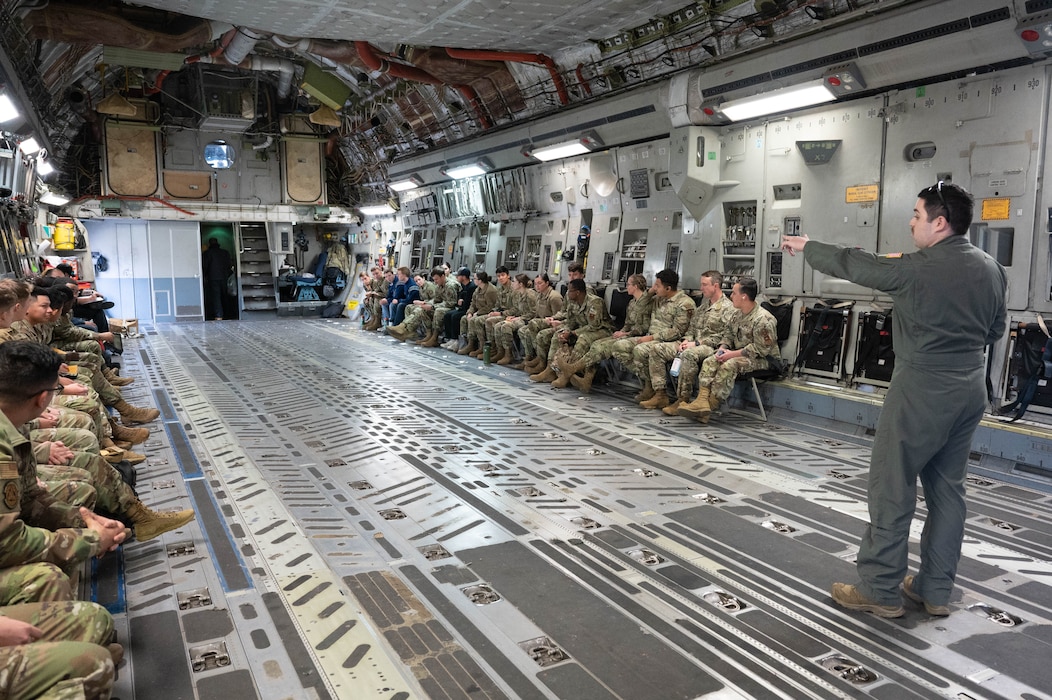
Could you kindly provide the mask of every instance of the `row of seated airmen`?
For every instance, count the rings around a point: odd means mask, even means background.
[[[132,536],[143,542],[185,525],[195,517],[193,509],[163,514],[142,503],[134,489],[134,463],[146,458],[130,449],[148,439],[149,429],[141,426],[158,418],[158,410],[133,406],[122,397],[121,387],[134,382],[106,365],[102,344],[113,339],[109,333],[90,330],[70,322],[76,284],[62,274],[25,281],[0,279],[0,697],[8,700],[38,698],[54,700],[109,698],[124,648],[115,641],[112,615],[95,603],[75,600],[79,576],[91,558],[107,555]],[[121,417],[119,423],[111,417],[111,410]]]
[[[584,281],[584,268],[578,263],[570,264],[565,300],[545,272],[532,280],[525,274],[511,275],[504,266],[496,269],[496,284],[485,271],[472,274],[466,267],[459,270],[453,282],[444,268],[433,269],[430,283],[417,275],[415,299],[393,302],[403,307],[401,316],[393,316],[385,332],[399,340],[416,339],[423,347],[438,347],[445,336],[444,348],[481,359],[489,347],[491,362],[528,372],[532,381],[549,382],[555,388],[575,387],[588,394],[602,361],[612,357],[642,381],[642,391],[634,397],[643,407],[708,422],[710,416],[730,394],[738,374],[766,369],[780,359],[775,317],[757,303],[758,285],[751,277],[740,278],[727,296],[723,291],[723,274],[712,269],[701,275],[699,301],[679,289],[679,274],[670,268],[658,272],[652,286],[642,274],[631,275],[626,286],[630,297],[623,326],[615,330],[605,303]],[[389,270],[386,281],[375,267],[365,302],[372,316],[366,330],[379,330],[383,323],[383,306],[393,304],[387,294],[395,283]],[[666,384],[672,366],[678,379],[671,401]],[[397,277],[404,286],[411,271],[399,267]]]

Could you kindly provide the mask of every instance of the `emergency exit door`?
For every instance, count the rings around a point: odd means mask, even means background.
[[[190,320],[203,320],[203,302],[201,272],[201,258],[199,224],[192,222],[149,222],[149,249],[151,288],[155,322],[170,322]]]

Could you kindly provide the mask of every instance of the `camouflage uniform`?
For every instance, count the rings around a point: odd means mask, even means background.
[[[506,318],[511,315],[516,306],[515,294],[510,281],[506,285],[497,284],[498,296],[497,304],[493,310],[500,312],[500,315],[484,317],[477,320],[484,341],[495,344],[498,340],[495,332],[496,326]]]
[[[650,372],[649,355],[663,343],[682,340],[689,327],[696,308],[693,299],[682,290],[678,290],[671,298],[659,300],[653,314],[651,324],[647,334],[655,340],[637,344],[633,350],[631,364],[627,366],[639,377],[645,379],[649,375],[651,384],[655,391],[663,390],[666,382],[664,368],[658,373]]]
[[[50,700],[79,700],[85,698],[109,698],[115,677],[113,662],[109,650],[103,646],[112,638],[114,620],[106,610],[94,603],[68,601],[17,605],[0,608],[0,616],[31,624],[42,631],[41,639],[30,644],[0,648],[0,699],[9,700],[24,698],[40,698]]]
[[[415,320],[421,313],[425,311],[424,307],[411,303],[405,308],[405,316],[403,322],[404,327],[414,335],[420,323]],[[431,303],[434,299],[437,287],[434,282],[425,280],[423,284],[419,285],[420,301]]]
[[[681,342],[655,343],[649,352],[649,369],[651,378],[660,373],[663,377],[669,364],[678,354],[681,359],[677,391],[677,398],[688,401],[694,390],[694,383],[699,371],[701,362],[714,353],[730,320],[737,312],[728,296],[722,295],[714,304],[705,299],[695,309],[690,326],[682,341],[692,342],[693,346],[681,351]]]
[[[44,482],[49,494],[57,500],[77,508],[82,506],[93,511],[97,500],[97,493],[92,483],[91,474],[86,470],[70,466],[37,464],[38,477]]]
[[[513,292],[509,314],[494,327],[494,335],[498,346],[509,354],[513,352],[515,338],[518,330],[535,318],[538,294],[531,288],[524,288]],[[506,320],[512,317],[516,320]]]
[[[42,443],[61,442],[71,450],[99,454],[99,444],[98,439],[92,431],[77,429],[56,427],[56,428],[28,430],[28,436],[33,443],[38,463],[46,464],[49,460],[49,446]]]
[[[458,282],[447,278],[445,283],[441,286],[431,283],[434,288],[430,301],[433,307],[431,310],[421,306],[413,306],[420,311],[409,317],[407,308],[407,319],[404,325],[411,336],[417,335],[421,327],[429,331],[440,333],[443,327],[443,321],[446,313],[456,306],[457,296],[461,288]]]
[[[587,293],[583,304],[573,304],[568,301],[566,308],[569,310],[563,323],[555,329],[556,334],[567,330],[576,338],[571,356],[580,357],[586,353],[593,342],[599,339],[609,337],[611,330],[611,322],[603,299],[593,294]],[[560,341],[560,343],[551,342],[547,361],[551,364],[560,346],[570,344]]]
[[[553,288],[549,288],[548,292],[537,294],[534,318],[517,331],[524,350],[524,357],[531,358],[537,355],[536,338],[541,331],[550,327],[544,320],[549,317],[555,317],[563,310],[564,302],[562,296]],[[544,356],[548,356],[546,347]]]
[[[78,511],[69,505],[58,501],[40,487],[31,443],[18,430],[4,414],[0,413],[0,568],[42,561],[56,564],[69,574],[73,574],[81,562],[100,553],[99,536],[93,531],[84,527]]]
[[[98,368],[93,369],[96,365],[89,356],[77,363],[78,369],[77,381],[88,386],[96,392],[99,398],[105,406],[112,406],[121,400],[121,396],[118,390],[109,382]],[[7,339],[12,340],[23,340],[41,343],[48,346],[52,345],[55,323],[31,324],[27,321],[19,321],[11,325],[12,334]],[[95,348],[98,352],[98,345],[96,341],[91,341],[95,343]]]
[[[364,304],[369,314],[369,321],[380,318],[381,312],[380,299],[385,299],[388,285],[386,281],[382,278],[378,280],[374,278],[370,278],[367,292],[373,292],[372,296],[367,296]]]
[[[52,337],[50,345],[65,351],[74,351],[82,353],[93,353],[101,359],[101,348],[96,333],[77,326],[72,323],[69,312],[60,316],[52,325],[51,333]]]
[[[708,387],[713,402],[723,402],[733,390],[735,378],[737,374],[769,368],[769,360],[780,358],[778,346],[775,318],[757,303],[753,310],[746,314],[739,312],[733,317],[719,343],[733,350],[743,350],[743,356],[719,363],[714,355],[703,361],[698,380],[699,386]]]
[[[73,601],[73,587],[69,578],[58,566],[48,563],[35,563],[8,567],[0,569],[0,604],[5,606],[50,601]]]
[[[468,337],[469,342],[474,337],[477,341],[479,349],[485,344],[485,318],[491,311],[495,310],[498,302],[499,293],[494,284],[488,283],[484,287],[479,284],[473,294],[471,303],[467,312],[461,320],[460,332]],[[469,319],[468,314],[475,314]]]
[[[534,343],[536,356],[545,359],[551,359],[550,352],[553,338],[561,329],[560,325],[549,326],[545,323],[534,336]],[[567,319],[576,314],[581,313],[582,306],[566,298],[564,301],[562,310],[552,316],[553,320],[565,323]]]
[[[631,299],[626,310],[626,319],[621,331],[627,335],[621,338],[603,338],[595,341],[581,359],[586,369],[596,366],[604,359],[614,357],[627,367],[631,361],[632,352],[637,343],[636,338],[645,335],[650,326],[656,298],[652,292],[646,291],[638,298]]]

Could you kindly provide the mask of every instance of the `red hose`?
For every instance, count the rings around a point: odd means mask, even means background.
[[[504,61],[540,64],[546,67],[549,71],[559,97],[561,104],[565,105],[569,103],[569,95],[564,81],[554,61],[546,55],[533,53],[486,50],[445,48],[447,53],[451,58],[466,60],[495,61]]]

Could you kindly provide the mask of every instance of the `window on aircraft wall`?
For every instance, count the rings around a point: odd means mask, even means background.
[[[235,159],[234,147],[222,140],[217,140],[207,144],[204,149],[204,158],[206,163],[213,169],[228,169],[233,166]]]

